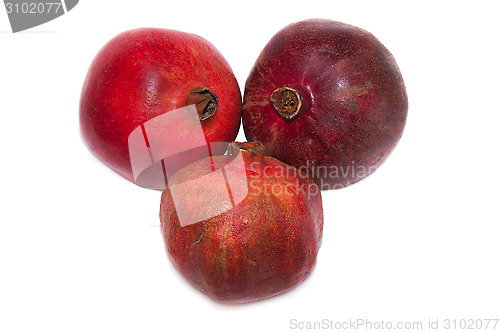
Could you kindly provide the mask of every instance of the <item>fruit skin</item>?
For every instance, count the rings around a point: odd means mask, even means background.
[[[192,34],[172,30],[152,28],[143,28],[124,32],[113,38],[98,52],[89,69],[82,89],[80,103],[80,124],[82,137],[90,149],[99,159],[126,178],[134,182],[128,143],[129,136],[133,130],[150,120],[171,111],[193,103],[190,93],[205,88],[217,96],[218,104],[216,112],[213,116],[200,122],[207,142],[231,142],[236,136],[239,128],[241,113],[241,93],[237,82],[229,65],[217,49],[205,39]],[[175,126],[155,131],[156,140],[167,142],[178,135]],[[199,158],[200,154],[195,151],[171,162],[173,169],[179,168]],[[165,183],[157,184],[145,184],[147,188],[164,189]]]
[[[322,190],[340,188],[359,181],[375,170],[389,154],[401,137],[407,117],[408,99],[402,76],[393,56],[372,34],[359,28],[339,22],[321,19],[312,19],[291,24],[279,31],[264,48],[251,71],[246,82],[243,103],[243,127],[248,141],[260,140],[265,144],[266,153],[288,164],[306,170]],[[272,93],[284,86],[297,91],[301,104],[298,114],[290,119],[281,116],[271,100]]]
[[[178,171],[172,178],[168,188],[163,192],[161,200],[160,219],[164,238],[168,252],[178,270],[197,288],[215,300],[226,303],[244,303],[263,299],[289,290],[308,276],[314,266],[322,235],[323,217],[321,194],[314,182],[299,174],[297,170],[271,157],[265,157],[254,149],[250,143],[239,144],[245,165],[247,184],[243,181],[241,173],[229,163],[231,156],[218,156],[197,161]],[[248,195],[236,206],[221,214],[198,223],[181,226],[170,190],[173,185],[195,179],[203,184],[198,191],[190,189],[181,194],[182,207],[176,207],[192,212],[194,216],[199,212],[218,208],[220,192],[212,182],[203,183],[203,178],[199,178],[211,171],[212,162],[216,170],[223,166],[228,179],[240,179],[230,183],[233,194],[248,188]],[[279,189],[283,190],[280,196]]]

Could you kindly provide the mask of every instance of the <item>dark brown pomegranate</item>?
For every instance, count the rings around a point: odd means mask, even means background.
[[[262,155],[263,147],[260,143],[231,143],[230,154],[202,159],[187,166],[173,175],[166,190],[162,194],[160,216],[163,233],[168,252],[179,271],[197,288],[217,301],[231,303],[243,303],[262,299],[282,293],[292,288],[308,276],[314,266],[322,235],[323,214],[320,190],[314,183],[295,169],[273,158]]]
[[[391,53],[369,32],[353,26],[328,20],[314,19],[292,24],[279,31],[269,42],[259,56],[246,82],[243,106],[243,125],[248,141],[260,141],[265,145],[266,153],[286,163],[306,171],[316,182],[321,189],[340,188],[360,180],[375,170],[388,155],[401,137],[405,124],[408,106],[406,90],[400,71]]]

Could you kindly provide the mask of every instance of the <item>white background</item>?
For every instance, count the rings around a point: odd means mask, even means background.
[[[423,321],[425,329],[429,320],[461,319],[500,318],[500,281],[499,146],[500,141],[498,35],[500,28],[494,1],[457,2],[321,1],[112,1],[82,0],[73,10],[58,19],[25,32],[12,34],[4,7],[0,7],[1,206],[0,211],[0,332],[279,332],[296,331],[289,321],[311,322],[326,319],[336,321],[366,319],[374,322]],[[348,188],[323,193],[325,212],[324,236],[316,268],[308,279],[290,292],[264,301],[235,306],[217,304],[193,288],[175,270],[166,253],[158,219],[160,192],[142,189],[125,180],[99,162],[87,149],[79,135],[78,108],[81,87],[87,70],[95,54],[110,39],[124,30],[146,26],[176,29],[200,35],[214,44],[231,64],[242,90],[247,76],[260,51],[275,32],[291,22],[314,17],[329,18],[362,27],[377,36],[395,56],[405,79],[410,106],[407,124],[402,140],[384,165],[371,176]],[[241,131],[238,140],[245,140]]]

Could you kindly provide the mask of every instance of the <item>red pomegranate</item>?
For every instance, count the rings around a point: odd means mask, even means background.
[[[203,159],[189,165],[173,175],[166,190],[162,193],[160,215],[161,225],[168,253],[179,271],[197,288],[215,300],[228,303],[245,303],[270,297],[287,291],[306,278],[314,266],[322,235],[323,214],[320,190],[315,184],[296,169],[263,154],[263,146],[259,143],[231,143],[230,154]]]
[[[321,19],[313,19],[291,24],[280,31],[271,39],[259,56],[246,82],[243,105],[243,124],[247,140],[252,141],[259,140],[266,146],[266,153],[307,172],[323,190],[343,187],[362,179],[374,171],[389,154],[401,137],[405,124],[408,106],[407,95],[402,76],[394,58],[381,42],[370,33],[362,29],[338,22]]]
[[[143,28],[123,32],[107,43],[99,52],[91,64],[82,89],[80,104],[80,123],[82,136],[92,152],[105,163],[124,177],[143,187],[163,190],[166,185],[166,179],[178,169],[202,157],[209,155],[210,142],[229,142],[235,139],[239,128],[241,113],[241,95],[239,87],[231,68],[216,48],[203,38],[192,34],[166,29]]]

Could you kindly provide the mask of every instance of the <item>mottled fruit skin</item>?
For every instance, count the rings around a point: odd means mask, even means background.
[[[160,218],[165,242],[171,258],[178,269],[193,285],[216,301],[227,303],[244,303],[264,299],[291,289],[308,276],[314,266],[322,235],[323,217],[321,193],[312,180],[300,175],[297,170],[271,157],[265,157],[243,144],[241,152],[245,165],[247,184],[229,163],[231,156],[217,156],[212,159],[204,159],[189,165],[175,174],[161,198]],[[244,200],[217,216],[189,225],[181,226],[169,187],[197,178],[203,186],[200,191],[188,190],[179,201],[185,210],[192,211],[194,216],[199,212],[216,208],[222,203],[217,199],[221,193],[212,183],[204,183],[203,177],[212,166],[216,170],[224,166],[227,178],[232,180],[231,189],[234,194],[247,188],[248,193]]]
[[[243,125],[248,141],[260,140],[265,144],[266,152],[288,164],[306,170],[322,190],[340,188],[358,181],[374,171],[389,154],[401,137],[406,121],[408,106],[407,94],[401,73],[391,53],[370,33],[362,29],[338,22],[321,19],[312,19],[291,24],[280,31],[271,39],[259,56],[246,82],[243,104]],[[289,120],[281,116],[271,101],[270,96],[281,87],[292,88],[300,97],[301,106],[296,116]]]
[[[239,127],[241,115],[241,92],[230,66],[216,48],[203,38],[192,34],[171,30],[151,28],[143,28],[124,32],[115,37],[100,50],[93,61],[86,77],[81,94],[80,107],[80,124],[82,137],[90,149],[98,158],[127,179],[134,181],[132,171],[128,139],[131,132],[148,121],[173,110],[193,104],[193,100],[202,96],[189,94],[206,88],[218,97],[218,104],[216,114],[200,122],[207,142],[230,142],[236,137]],[[175,125],[153,133],[157,141],[167,141],[177,135]],[[195,152],[190,155],[185,154],[178,164],[178,168],[199,158]],[[157,187],[164,190],[164,184],[147,184],[151,188]]]

